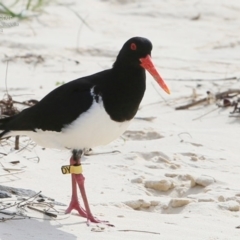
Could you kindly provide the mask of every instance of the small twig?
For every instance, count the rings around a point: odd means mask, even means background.
[[[229,95],[230,94],[240,94],[240,89],[229,89],[229,90],[222,92],[218,93],[215,95],[216,99],[220,99],[225,97]]]
[[[220,108],[217,108],[213,109],[210,111],[196,118],[192,119],[194,121],[199,119],[215,111],[219,109]]]
[[[16,161],[10,161],[10,163],[15,164],[20,163],[20,161],[18,160],[14,160]]]
[[[16,152],[18,153],[26,149],[27,150],[29,150],[29,148],[28,147],[32,145],[32,141],[29,137],[29,139],[25,146],[24,146],[19,150]],[[30,150],[35,147],[37,145],[35,144],[34,143],[32,148],[30,148]],[[39,163],[40,159],[39,157],[35,157],[39,159],[38,161]],[[33,158],[35,158],[34,156]]]
[[[192,81],[190,82],[195,81],[224,81],[235,80],[239,80],[239,78],[237,77],[230,77],[226,78],[212,79],[169,79],[167,78],[164,80],[169,81]]]
[[[51,202],[44,202],[40,201],[40,203],[37,199],[38,203],[33,203],[33,205],[39,205],[47,207],[50,209],[54,210],[55,212],[59,213],[59,211],[53,207],[55,206],[53,205],[57,205],[56,204],[54,199],[51,199],[52,202],[53,200],[52,204]],[[45,200],[43,197],[42,199],[45,201]],[[49,197],[48,200],[51,200],[50,199]],[[47,209],[46,211],[48,211]]]
[[[134,119],[147,121],[151,121],[150,122],[154,120],[155,119],[157,118],[155,117],[135,117]]]
[[[17,202],[4,208],[0,209],[0,210],[4,210],[12,207],[15,206],[19,205],[24,202],[28,201],[33,198],[34,200],[41,192],[41,191],[37,193],[30,197],[19,202]]]
[[[22,171],[13,172],[4,174],[0,174],[0,177],[5,176],[14,175],[19,174],[25,172],[25,170],[20,170]]]
[[[92,152],[94,153],[89,152],[91,153],[88,152],[83,155],[87,156],[98,155],[104,154],[117,153],[121,153],[121,151],[117,150],[113,150],[115,151],[110,151],[97,153]]]
[[[202,103],[207,102],[208,98],[209,97],[204,97],[206,98],[203,98],[197,101],[184,105],[180,106],[175,108],[175,110],[180,110],[187,109],[191,107],[195,106]]]
[[[85,19],[80,16],[77,11],[74,10],[67,6],[65,7],[67,8],[75,14],[82,22],[84,24],[91,30],[93,31],[92,27],[85,21]]]
[[[13,103],[24,105],[31,107],[32,106],[38,102],[37,100],[31,100],[22,102],[16,101],[14,99]],[[32,104],[27,102],[34,102]]]
[[[8,92],[7,84],[7,80],[8,66],[8,60],[7,63],[5,76],[5,86],[7,95],[9,95]]]
[[[160,235],[160,233],[156,232],[149,231],[139,230],[135,230],[125,229],[127,230],[123,229],[125,230],[119,230],[117,231],[124,232],[136,232],[145,233],[156,234]]]
[[[7,169],[6,170],[2,162],[0,162],[0,164],[3,168],[3,169],[9,173],[11,172]]]
[[[151,84],[155,90],[165,103],[166,105],[170,106],[166,100],[161,94],[156,87],[152,81]]]
[[[22,220],[27,218],[23,217],[20,217],[16,218],[16,216],[13,216],[9,218],[3,218],[5,217],[0,218],[0,222],[4,222],[10,220]]]
[[[15,212],[6,210],[0,210],[0,213],[7,215],[14,216],[18,214],[14,211]]]
[[[15,148],[13,149],[18,150],[19,150],[19,136],[18,134],[15,138]]]
[[[158,102],[154,102],[140,106],[139,109],[140,110],[145,107],[151,106],[154,105],[159,104],[163,102],[166,102],[164,101],[156,101]]]
[[[40,157],[38,156],[33,157],[27,158],[27,160],[32,160],[36,159],[36,162],[39,163],[40,161]]]
[[[240,89],[230,89],[226,91],[225,91],[215,94],[215,96],[214,96],[216,100],[218,100],[226,97],[230,94],[240,94]],[[181,106],[175,108],[175,110],[180,110],[187,109],[194,106],[205,102],[209,100],[209,97],[204,97],[206,98],[203,98],[197,101]]]
[[[178,134],[178,136],[181,140],[182,143],[184,140],[181,136],[181,135],[185,134],[189,136],[191,137],[189,138],[192,138],[191,134],[188,132],[182,132]]]
[[[52,217],[56,218],[58,216],[56,214],[48,212],[35,208],[31,206],[27,206],[28,208],[36,211],[44,214],[50,217]]]
[[[78,30],[77,37],[76,46],[76,50],[79,51],[79,42],[81,33],[84,23],[85,22],[81,22],[81,23]],[[85,19],[87,18],[86,16]]]
[[[20,104],[25,105],[30,107],[34,105],[39,101],[33,99],[31,100],[30,100],[22,102],[17,101],[13,100],[12,99],[12,103]],[[8,102],[1,100],[0,99],[0,103],[4,105],[7,105],[8,103]]]

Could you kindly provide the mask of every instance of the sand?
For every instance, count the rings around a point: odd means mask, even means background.
[[[171,90],[171,96],[167,95],[159,88],[150,75],[147,75],[147,90],[136,117],[125,134],[111,144],[93,149],[93,154],[83,158],[83,167],[89,201],[93,212],[98,218],[110,221],[116,227],[110,227],[103,224],[92,224],[88,227],[85,219],[80,217],[74,212],[70,215],[64,215],[65,206],[56,206],[60,213],[56,220],[51,219],[38,212],[28,210],[28,215],[34,218],[21,220],[11,220],[0,223],[0,239],[6,240],[21,239],[123,239],[206,240],[231,240],[240,238],[240,230],[236,227],[240,225],[240,177],[239,118],[229,117],[230,108],[217,108],[215,104],[199,105],[188,110],[175,111],[175,107],[188,103],[195,95],[199,98],[206,96],[206,90],[215,93],[229,89],[239,89],[240,67],[239,63],[240,41],[239,37],[240,19],[240,4],[238,0],[228,1],[179,1],[175,0],[161,1],[155,0],[143,1],[113,1],[87,0],[79,2],[73,1],[59,5],[53,4],[45,7],[44,13],[27,21],[20,21],[18,26],[4,29],[0,36],[1,76],[1,98],[4,94],[5,86],[4,82],[6,66],[5,60],[10,58],[7,83],[9,93],[17,100],[40,99],[60,83],[66,82],[110,67],[123,43],[132,36],[141,36],[149,38],[153,44],[152,59]],[[42,193],[68,205],[71,195],[70,176],[61,174],[61,166],[69,163],[70,152],[51,149],[43,149],[39,146],[30,145],[20,152],[13,151],[13,144],[0,146],[0,151],[8,156],[0,156],[0,185],[29,189]],[[10,160],[17,160],[21,162],[10,173],[19,173],[12,175],[5,171],[4,167],[11,167]],[[69,8],[73,9],[88,23],[87,27]],[[235,76],[239,80],[212,81]],[[29,140],[22,137],[21,147],[26,146]],[[149,116],[153,121],[142,120]],[[1,213],[0,217],[8,217]]]

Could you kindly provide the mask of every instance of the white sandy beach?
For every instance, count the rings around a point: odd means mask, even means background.
[[[66,206],[55,206],[61,212],[55,220],[34,211],[28,210],[28,215],[34,218],[0,222],[0,240],[57,239],[71,240],[78,239],[147,239],[180,240],[240,240],[240,212],[240,120],[229,116],[233,108],[217,108],[216,104],[201,104],[189,109],[176,111],[175,107],[191,102],[195,91],[198,99],[205,97],[207,91],[214,93],[240,88],[240,68],[240,2],[236,0],[229,1],[151,0],[132,1],[128,0],[84,0],[61,5],[53,4],[45,7],[43,14],[26,21],[18,21],[19,26],[4,29],[0,36],[0,71],[1,75],[0,88],[0,99],[5,94],[5,83],[6,59],[9,59],[7,82],[9,94],[16,100],[40,99],[61,83],[94,73],[110,67],[124,42],[134,36],[148,37],[153,44],[152,58],[157,68],[171,90],[171,95],[165,94],[157,85],[150,75],[147,75],[147,89],[139,110],[128,131],[120,138],[108,145],[93,149],[93,153],[104,153],[85,157],[82,161],[87,193],[92,211],[98,218],[107,220],[116,226],[112,227],[101,224],[86,226],[86,219],[79,217],[75,211],[70,215],[63,214]],[[71,186],[70,175],[62,175],[60,166],[69,164],[70,152],[31,146],[19,152],[13,150],[13,145],[0,145],[0,152],[8,155],[0,155],[0,185],[34,190],[68,205],[71,197]],[[22,172],[12,175],[4,170],[4,166],[9,168],[11,160],[17,160],[21,163],[15,166]],[[87,27],[69,8],[73,9],[88,23]],[[214,81],[229,77],[239,78],[231,81]],[[27,146],[28,139],[22,138],[21,147]],[[152,121],[138,119],[152,117]],[[0,213],[0,218],[9,217]],[[11,201],[7,198],[0,201]]]

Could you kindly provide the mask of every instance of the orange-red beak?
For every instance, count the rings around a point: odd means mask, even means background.
[[[144,58],[140,58],[141,65],[140,63],[140,65],[148,71],[153,77],[156,81],[162,88],[166,93],[170,94],[170,90],[169,89],[162,78],[161,77],[155,67],[150,56],[151,55],[148,55]]]

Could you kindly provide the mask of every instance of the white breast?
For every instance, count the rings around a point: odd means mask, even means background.
[[[101,98],[98,102],[94,101],[92,105],[88,110],[88,111],[82,114],[73,122],[62,129],[62,132],[48,131],[44,131],[36,128],[36,132],[28,131],[20,132],[12,132],[11,134],[18,135],[26,135],[32,138],[35,142],[44,147],[61,149],[64,148],[78,149],[89,148],[107,144],[119,137],[122,133],[126,130],[130,123],[130,121],[120,122],[116,122],[112,120],[105,110]]]

